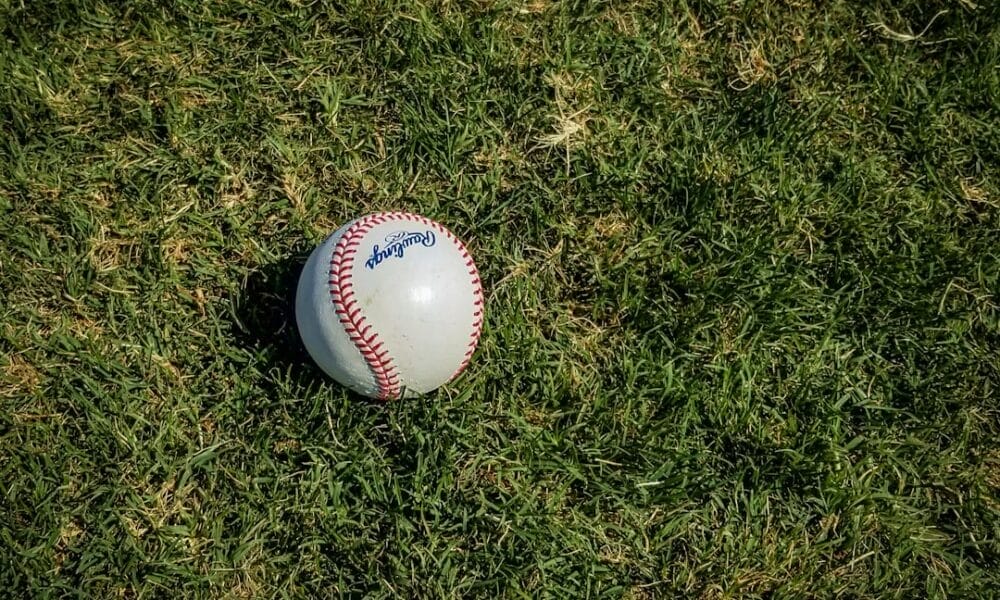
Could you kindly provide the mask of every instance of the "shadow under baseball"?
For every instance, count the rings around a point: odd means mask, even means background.
[[[295,324],[295,294],[299,276],[308,256],[308,252],[300,252],[274,263],[262,266],[248,275],[234,301],[235,315],[232,332],[242,345],[261,355],[267,363],[269,370],[275,368],[285,371],[292,368],[306,380],[316,380],[324,376],[313,363],[301,341]]]

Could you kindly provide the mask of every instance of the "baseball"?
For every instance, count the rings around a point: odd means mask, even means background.
[[[393,212],[369,214],[343,225],[312,252],[302,272],[296,294],[296,322],[305,347],[323,371],[357,393],[374,398],[391,399],[425,394],[458,376],[466,367],[477,345],[483,321],[484,301],[478,270],[462,242],[444,226],[420,215]]]

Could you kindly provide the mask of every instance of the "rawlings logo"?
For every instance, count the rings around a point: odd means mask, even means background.
[[[382,262],[391,257],[403,258],[405,249],[410,246],[419,243],[426,247],[434,246],[436,239],[432,231],[428,230],[424,232],[416,232],[398,231],[392,233],[385,237],[386,246],[382,250],[378,244],[374,245],[371,256],[366,260],[365,264],[368,269],[373,269]]]

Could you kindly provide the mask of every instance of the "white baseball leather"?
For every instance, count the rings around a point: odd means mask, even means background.
[[[298,329],[308,352],[325,373],[362,395],[385,399],[413,396],[431,391],[462,373],[477,345],[483,320],[484,299],[476,265],[462,243],[445,226],[421,216],[407,213],[377,213],[358,218],[337,230],[312,252],[304,268],[297,287],[296,314]]]

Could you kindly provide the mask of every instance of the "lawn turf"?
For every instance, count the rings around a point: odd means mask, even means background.
[[[354,597],[389,598],[615,598],[990,597],[1000,586],[1000,7],[984,0],[854,3],[834,1],[427,2],[1,0],[0,15],[0,585],[4,597],[185,598]],[[488,303],[483,341],[466,375],[431,397],[381,405],[352,396],[313,367],[297,338],[289,301],[304,257],[338,223],[377,209],[415,211],[443,222],[468,243],[483,274]]]

